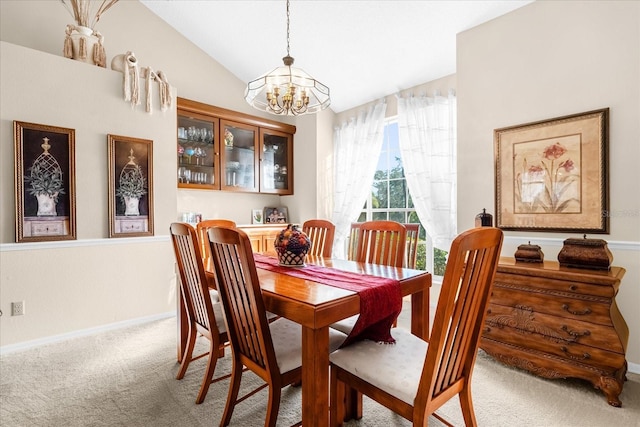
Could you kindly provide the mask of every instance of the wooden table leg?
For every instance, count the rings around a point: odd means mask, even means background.
[[[302,426],[328,426],[329,422],[329,330],[328,325],[317,330],[303,326],[302,331]]]
[[[411,296],[411,332],[415,335],[427,341],[428,341],[430,332],[429,321],[430,300],[431,274],[428,277],[428,283],[422,292],[414,293]]]

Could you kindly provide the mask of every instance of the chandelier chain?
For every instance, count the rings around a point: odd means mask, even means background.
[[[290,56],[290,2],[291,1],[287,0],[286,4],[287,22],[287,56]]]

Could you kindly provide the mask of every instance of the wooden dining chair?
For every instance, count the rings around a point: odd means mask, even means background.
[[[362,393],[410,421],[416,426],[425,426],[430,414],[447,424],[449,424],[434,412],[450,399],[458,395],[466,426],[477,426],[472,401],[471,380],[480,338],[502,245],[503,233],[500,229],[485,227],[462,232],[452,243],[436,311],[431,335],[428,343],[401,328],[392,328],[392,334],[396,340],[396,345],[380,345],[371,341],[360,341],[339,350],[330,355],[331,377],[331,426],[338,426],[348,419],[362,417]]]
[[[209,285],[205,273],[196,231],[189,223],[171,223],[170,232],[179,273],[180,289],[181,297],[187,313],[188,329],[188,337],[186,347],[177,376],[178,381],[182,379],[192,361],[208,356],[208,360],[203,380],[196,399],[197,404],[202,403],[206,397],[210,384],[229,377],[229,375],[215,379],[213,377],[218,358],[224,355],[224,347],[228,341],[221,304],[214,301],[209,291]],[[196,341],[199,335],[209,339],[209,348],[207,352],[194,357],[193,352]]]
[[[309,253],[309,255],[321,256],[329,259],[332,255],[333,244],[335,232],[335,226],[331,221],[320,219],[313,219],[303,222],[302,231],[308,236],[312,243]]]
[[[207,219],[197,223],[196,227],[201,253],[205,259],[211,256],[210,250],[210,246],[207,233],[208,229],[216,226],[220,226],[232,228],[236,228],[236,224],[234,221],[225,219]]]
[[[353,231],[358,230],[355,239],[356,242],[353,249],[356,254],[354,260],[358,262],[362,262],[397,267],[403,267],[406,242],[406,229],[404,225],[395,221],[381,220],[358,223],[352,223],[351,234],[353,239]],[[359,315],[355,315],[329,325],[334,329],[349,334],[355,325]],[[397,319],[393,325],[397,326]]]
[[[420,224],[414,223],[407,223],[403,224],[406,230],[406,239],[405,258],[403,266],[407,268],[415,269],[416,265],[417,255],[417,249],[419,238]]]
[[[220,295],[224,309],[232,351],[233,362],[230,386],[223,416],[220,425],[227,426],[230,422],[236,404],[254,394],[256,390],[238,399],[243,365],[264,380],[269,388],[269,394],[265,426],[275,426],[280,403],[281,389],[287,385],[301,382],[302,350],[301,345],[302,333],[301,326],[285,318],[281,318],[269,323],[262,296],[251,245],[248,236],[241,230],[228,228],[214,227],[208,232],[215,269],[218,279]],[[334,331],[329,332],[330,351],[335,350],[347,338],[344,334]]]
[[[404,225],[395,221],[381,220],[375,221],[368,221],[361,224],[359,228],[357,243],[356,261],[389,266],[403,267],[404,257],[406,242],[406,229]]]

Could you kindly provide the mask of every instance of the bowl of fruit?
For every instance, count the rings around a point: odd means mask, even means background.
[[[290,267],[303,267],[306,255],[311,247],[311,242],[308,236],[302,231],[298,229],[296,225],[290,224],[276,236],[274,244],[280,265]]]

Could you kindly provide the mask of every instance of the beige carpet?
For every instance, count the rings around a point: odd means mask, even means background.
[[[204,403],[198,406],[194,402],[204,368],[204,360],[196,361],[182,381],[174,380],[177,370],[175,341],[176,323],[174,317],[120,330],[107,332],[1,356],[0,361],[0,425],[14,427],[53,426],[57,427],[98,426],[218,426],[228,388],[228,380],[213,384]],[[640,426],[640,375],[630,374],[620,397],[623,403],[623,408],[614,408],[608,405],[601,393],[583,381],[546,380],[500,365],[481,352],[478,358],[473,380],[474,405],[480,426],[538,426],[543,427]],[[240,405],[234,414],[231,426],[262,426],[264,421],[266,394],[265,389]],[[409,426],[408,422],[366,399],[364,419],[351,422],[346,426]],[[284,388],[278,426],[288,426],[301,419],[300,388]],[[445,406],[439,413],[460,427],[463,423],[456,399]],[[242,388],[251,390],[260,380],[246,372]],[[230,370],[229,356],[219,362],[215,374],[220,375]],[[435,421],[429,425],[441,426]]]

